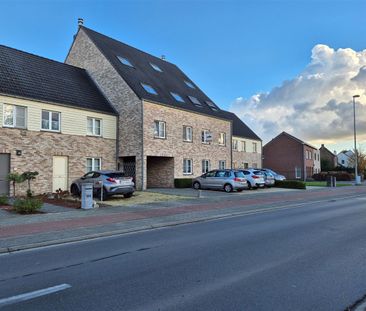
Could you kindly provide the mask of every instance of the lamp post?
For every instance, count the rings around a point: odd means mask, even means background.
[[[359,98],[361,96],[359,95],[354,95],[353,98],[353,105],[354,123],[354,142],[355,160],[355,183],[356,185],[360,183],[358,176],[358,155],[356,143],[356,122],[355,105],[355,98]]]

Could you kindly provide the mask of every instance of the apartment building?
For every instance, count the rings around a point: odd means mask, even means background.
[[[230,168],[236,163],[261,166],[261,140],[241,121],[235,115],[222,110],[186,75],[175,65],[165,60],[151,55],[80,25],[66,59],[65,63],[85,69],[119,114],[118,133],[118,162],[119,168],[134,176],[138,190],[150,187],[173,187],[175,178],[191,178],[215,168]],[[233,136],[249,145],[244,151],[232,150]],[[235,161],[232,159],[235,152]]]
[[[39,171],[39,175],[33,183],[32,188],[36,193],[44,193],[53,192],[58,189],[68,190],[72,180],[81,176],[88,171],[101,168],[110,169],[116,169],[116,157],[117,113],[98,89],[85,70],[4,46],[0,46],[0,194],[9,194],[10,188],[6,176],[11,172]],[[26,183],[19,186],[19,193],[25,193]]]

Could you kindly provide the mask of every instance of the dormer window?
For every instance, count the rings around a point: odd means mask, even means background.
[[[153,87],[147,84],[141,83],[142,87],[144,88],[146,92],[154,95],[158,95],[158,94]]]
[[[134,67],[130,61],[126,58],[119,56],[117,56],[117,57],[121,63],[125,65],[133,68]]]
[[[199,100],[195,97],[191,96],[188,96],[191,101],[194,105],[198,107],[202,107],[202,105]]]
[[[184,80],[185,84],[189,87],[193,89],[195,89],[195,86],[190,82],[186,80]]]
[[[155,70],[159,72],[163,72],[163,70],[157,65],[153,63],[150,63],[151,67]]]
[[[176,101],[184,103],[185,102],[183,98],[178,94],[173,92],[170,92],[170,93],[172,96]]]

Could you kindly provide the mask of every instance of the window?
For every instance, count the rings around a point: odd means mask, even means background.
[[[220,160],[219,163],[219,169],[224,170],[222,169],[226,169],[226,161],[224,160]]]
[[[246,142],[245,141],[241,141],[241,151],[244,152],[246,151]]]
[[[301,168],[295,167],[295,177],[296,179],[300,179],[301,177]]]
[[[183,140],[187,142],[192,142],[193,135],[192,134],[192,127],[188,126],[183,126]]]
[[[157,138],[166,138],[166,123],[162,121],[154,121],[154,137]]]
[[[192,159],[183,159],[183,174],[193,174]]]
[[[14,105],[4,104],[3,109],[3,126],[5,127],[22,128],[26,128],[26,107],[23,107]]]
[[[249,163],[244,162],[244,167],[245,169],[249,168]]]
[[[210,171],[210,161],[208,160],[202,160],[202,173],[208,173],[206,172]]]
[[[189,87],[193,89],[195,89],[195,86],[190,82],[186,80],[183,82]]]
[[[153,87],[147,84],[141,83],[142,86],[145,90],[147,92],[154,95],[158,95],[158,94]]]
[[[54,112],[50,111],[42,110],[42,119],[41,126],[42,130],[55,131],[60,131],[60,113],[58,112]]]
[[[218,108],[213,102],[209,101],[205,101],[205,102],[212,110],[217,111],[218,111]]]
[[[134,67],[128,59],[120,56],[117,56],[117,57],[121,63],[125,65],[133,68]]]
[[[202,107],[202,105],[199,100],[195,97],[191,96],[188,96],[191,101],[195,106]]]
[[[87,158],[87,166],[86,170],[87,172],[99,170],[101,169],[101,159],[99,158]]]
[[[183,98],[178,94],[173,92],[170,92],[170,93],[176,101],[183,102],[183,103],[185,102]]]
[[[221,145],[225,146],[226,144],[226,133],[221,132],[219,135],[219,145]]]
[[[232,142],[232,149],[234,150],[238,150],[238,140],[235,140],[235,138]]]
[[[209,144],[212,140],[212,136],[209,130],[202,130],[201,135],[201,142],[207,144]]]
[[[101,121],[100,119],[92,118],[87,118],[87,134],[89,135],[100,136],[101,134]]]
[[[159,72],[163,72],[163,71],[158,65],[151,63],[150,62],[151,67],[155,70]]]
[[[253,147],[253,152],[256,153],[257,153],[257,143],[252,142],[254,143],[252,143]]]

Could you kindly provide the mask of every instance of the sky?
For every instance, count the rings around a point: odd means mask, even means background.
[[[359,94],[356,104],[357,142],[366,150],[366,24],[364,20],[366,0],[295,0],[213,1],[209,0],[185,1],[169,0],[102,1],[58,0],[52,1],[18,0],[0,0],[0,44],[15,48],[63,62],[77,30],[77,17],[84,17],[84,25],[156,56],[165,55],[167,60],[177,65],[220,107],[234,112],[260,136],[265,144],[283,130],[318,147],[323,143],[332,151],[353,148],[353,116],[352,95]]]

